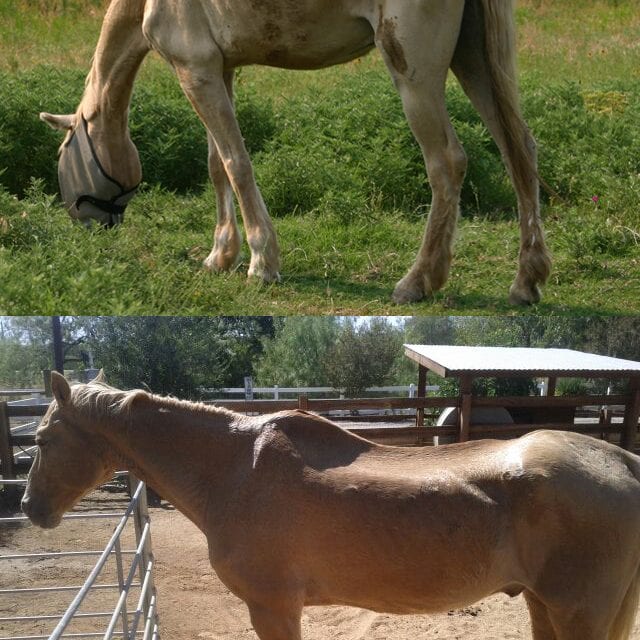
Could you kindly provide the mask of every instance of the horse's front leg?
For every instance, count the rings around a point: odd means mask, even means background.
[[[247,239],[251,252],[251,259],[248,275],[270,282],[279,280],[279,252],[275,231],[254,177],[252,166],[234,113],[233,104],[224,80],[223,65],[222,56],[216,48],[206,60],[175,64],[177,74],[184,91],[204,123],[217,150],[218,157],[212,157],[212,172],[220,203],[219,187],[222,186],[222,205],[223,219],[218,222],[214,248],[205,266],[229,268],[236,259],[234,244],[239,244],[239,232],[234,228],[235,218],[228,210],[232,205],[230,193],[217,169],[222,166],[237,197],[243,218]]]
[[[217,222],[214,233],[214,244],[211,252],[204,262],[205,268],[214,272],[231,270],[237,262],[242,242],[242,235],[238,227],[236,216],[233,191],[212,135],[208,134],[209,152],[209,173],[216,192],[217,214]]]
[[[216,204],[217,222],[214,233],[214,244],[211,252],[204,262],[205,268],[214,272],[230,270],[236,265],[242,244],[242,236],[238,227],[234,203],[234,197],[233,190],[212,134],[208,133],[208,160],[209,174],[216,193]],[[233,87],[234,71],[228,71],[222,75],[228,95],[233,104]]]
[[[280,606],[276,607],[266,607],[262,605],[249,604],[250,617],[254,629],[260,640],[301,640],[301,608],[297,606],[285,607]]]

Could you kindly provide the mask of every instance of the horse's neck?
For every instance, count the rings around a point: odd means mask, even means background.
[[[233,418],[224,412],[203,411],[192,405],[147,396],[140,401],[132,403],[129,415],[112,433],[115,445],[119,450],[125,464],[135,473],[192,520],[200,529],[204,530],[212,492],[220,487],[220,479],[229,465],[240,464],[242,459],[248,458],[246,443],[243,438],[236,438],[230,433],[228,427]]]
[[[97,117],[107,119],[110,132],[115,133],[114,128],[119,128],[123,131],[127,130],[128,109],[135,77],[142,62],[149,50],[149,45],[142,33],[142,23],[144,8],[144,0],[113,0],[106,14],[82,101],[79,108],[80,114],[90,121]]]

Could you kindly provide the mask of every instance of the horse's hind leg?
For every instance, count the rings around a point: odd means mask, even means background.
[[[234,204],[233,190],[212,134],[208,133],[209,161],[209,174],[216,193],[217,213],[217,222],[214,234],[214,245],[211,252],[204,262],[206,268],[213,271],[229,270],[235,266],[241,248],[242,238],[237,222]],[[233,72],[227,72],[223,75],[229,97],[233,99]]]
[[[530,615],[533,640],[556,640],[556,636],[550,620],[546,606],[531,592],[525,590],[524,595],[529,611]]]
[[[533,640],[573,640],[577,638],[581,640],[610,640],[608,631],[609,627],[610,617],[603,613],[601,603],[586,607],[581,610],[567,603],[557,604],[552,609],[546,605],[530,591],[525,591],[524,595],[530,614]]]
[[[453,237],[457,221],[460,192],[466,168],[466,157],[449,120],[444,99],[444,89],[447,73],[456,42],[464,1],[441,0],[437,2],[422,3],[390,2],[380,4],[379,13],[372,22],[375,30],[375,41],[386,63],[401,97],[405,113],[412,131],[422,150],[433,195],[431,209],[422,245],[413,266],[395,288],[393,299],[398,303],[416,301],[442,287],[447,278],[452,257]]]
[[[536,167],[536,151],[535,142],[521,116],[517,104],[509,105],[511,129],[516,131],[515,136],[524,141],[524,145],[509,144],[509,133],[500,114],[494,93],[489,65],[485,53],[483,19],[478,3],[469,2],[466,7],[458,44],[451,65],[463,88],[482,118],[499,148],[517,194],[521,237],[518,272],[510,291],[510,301],[515,304],[528,304],[538,302],[540,298],[539,285],[545,282],[551,270],[551,260],[545,242],[539,208],[539,184]]]

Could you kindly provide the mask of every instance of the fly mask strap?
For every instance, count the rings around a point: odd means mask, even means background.
[[[58,174],[61,194],[69,209],[70,216],[85,221],[93,218],[109,228],[123,221],[125,208],[137,191],[138,185],[131,190],[127,190],[116,180],[107,174],[100,163],[88,133],[88,124],[83,117],[65,145],[65,153],[61,156]]]

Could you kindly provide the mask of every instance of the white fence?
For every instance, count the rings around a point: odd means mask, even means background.
[[[344,394],[332,387],[281,387],[277,385],[268,387],[252,387],[251,390],[253,394],[268,396],[275,400],[281,399],[281,395],[322,394],[334,394],[339,393],[342,399]],[[416,397],[417,387],[414,383],[409,385],[391,386],[369,387],[364,391],[368,394],[388,394],[403,395],[412,398]],[[234,388],[206,389],[205,391],[210,394],[214,395],[221,394],[246,396],[248,389],[245,387],[232,387]],[[439,391],[439,386],[427,386],[426,392],[435,392]]]
[[[157,615],[157,606],[153,575],[154,562],[150,542],[150,527],[144,483],[135,481],[137,485],[125,512],[91,513],[72,513],[64,516],[64,520],[81,519],[118,518],[118,524],[104,550],[45,551],[34,553],[9,553],[0,555],[0,565],[9,566],[1,571],[5,580],[19,561],[37,561],[51,558],[61,563],[66,559],[76,560],[82,556],[97,556],[96,563],[82,586],[63,585],[0,589],[0,611],[7,611],[12,608],[1,605],[3,599],[15,603],[24,598],[29,609],[28,615],[8,616],[0,615],[0,628],[20,629],[20,624],[37,622],[56,624],[55,628],[47,634],[7,635],[4,631],[0,640],[29,640],[102,637],[106,640],[116,637],[131,640],[155,640],[159,638]],[[31,610],[39,605],[38,596],[46,597],[59,592],[77,592],[65,611],[55,615],[39,613]],[[114,608],[107,611],[79,612],[80,608],[89,594],[99,590],[114,591]],[[110,557],[116,559],[116,582],[97,582]],[[134,549],[122,549],[122,534],[132,519],[136,545]],[[68,632],[70,624],[79,621],[95,620],[92,631]],[[23,516],[0,518],[0,527],[9,527],[29,520]],[[25,484],[25,480],[0,480],[0,484]],[[129,611],[130,597],[137,595],[135,607]]]

